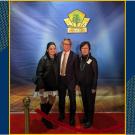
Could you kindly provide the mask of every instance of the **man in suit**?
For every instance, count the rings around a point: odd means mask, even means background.
[[[66,91],[68,91],[69,98],[70,102],[70,118],[69,122],[71,126],[73,126],[75,125],[75,121],[76,103],[76,94],[75,89],[77,82],[77,74],[79,66],[78,63],[78,58],[76,54],[72,51],[71,50],[72,43],[70,39],[64,39],[62,42],[63,52],[62,50],[59,54],[58,52],[58,56],[59,74],[59,91],[58,89],[59,95],[59,121],[63,121],[65,117],[65,101]]]

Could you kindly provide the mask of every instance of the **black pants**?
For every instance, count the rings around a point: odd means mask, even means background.
[[[60,77],[60,82],[59,89],[58,93],[59,91],[59,109],[60,115],[65,115],[65,100],[66,92],[68,89],[68,93],[70,102],[70,117],[71,119],[75,117],[76,107],[76,95],[74,87],[70,86],[68,82],[66,77]]]
[[[96,93],[93,94],[91,90],[92,89],[81,87],[81,91],[83,104],[84,112],[84,116],[87,122],[93,123],[94,111],[95,105],[95,101]]]

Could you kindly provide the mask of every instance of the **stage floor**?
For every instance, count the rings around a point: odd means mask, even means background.
[[[31,113],[30,116],[30,133],[33,134],[124,134],[125,127],[123,126],[125,125],[124,120],[124,113],[95,113],[94,122],[93,126],[92,127],[87,129],[83,128],[83,125],[80,124],[79,120],[82,116],[82,113],[77,113],[76,116],[76,125],[74,129],[67,128],[68,124],[69,126],[69,115],[67,112],[66,117],[63,123],[67,126],[61,126],[56,123],[55,122],[54,129],[47,129],[41,121],[41,117],[39,114],[35,113]],[[22,113],[11,113],[10,116],[10,133],[13,134],[24,134],[24,114]],[[58,116],[58,113],[52,113],[48,115],[54,120],[57,120]]]
[[[98,86],[97,91],[96,101],[95,110],[97,112],[124,112],[124,90],[123,86],[113,86],[109,85],[111,86]],[[23,103],[22,101],[24,97],[29,96],[31,99],[30,111],[33,112],[37,108],[39,108],[40,101],[39,97],[35,98],[33,98],[34,87],[36,86],[32,85],[26,85],[24,86],[11,86],[10,97],[10,111],[13,112],[23,112],[24,110]],[[80,92],[81,91],[77,91],[76,102],[77,100],[77,112],[82,112],[83,110],[82,106],[82,102]],[[55,104],[52,109],[52,112],[58,112],[58,95]],[[66,112],[68,112],[69,107],[69,103],[68,96],[66,98]]]

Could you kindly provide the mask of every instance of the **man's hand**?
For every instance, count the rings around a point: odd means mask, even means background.
[[[92,94],[95,94],[96,92],[96,90],[94,89],[92,89]]]
[[[80,90],[80,86],[78,85],[76,85],[75,88],[76,92],[78,90]]]

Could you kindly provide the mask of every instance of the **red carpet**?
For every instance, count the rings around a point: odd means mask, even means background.
[[[34,134],[44,134],[42,133],[51,134],[55,134],[76,133],[83,134],[81,133],[92,134],[96,133],[107,134],[120,134],[124,133],[124,113],[97,113],[95,114],[94,123],[92,127],[88,129],[84,129],[82,124],[81,126],[80,122],[79,124],[79,120],[82,116],[82,114],[76,114],[76,127],[74,128],[68,128],[69,125],[68,124],[69,116],[67,113],[64,123],[60,124],[60,126],[56,125],[58,124],[57,122],[58,114],[54,113],[48,115],[50,116],[47,116],[52,118],[56,124],[54,129],[48,129],[44,126],[40,120],[41,118],[40,114],[35,113],[30,115],[31,122],[30,123],[30,133]],[[10,128],[11,134],[19,134],[24,133],[24,114],[15,113],[10,115],[10,124],[11,130]],[[64,125],[63,127],[61,126]],[[67,126],[65,126],[66,124]]]

